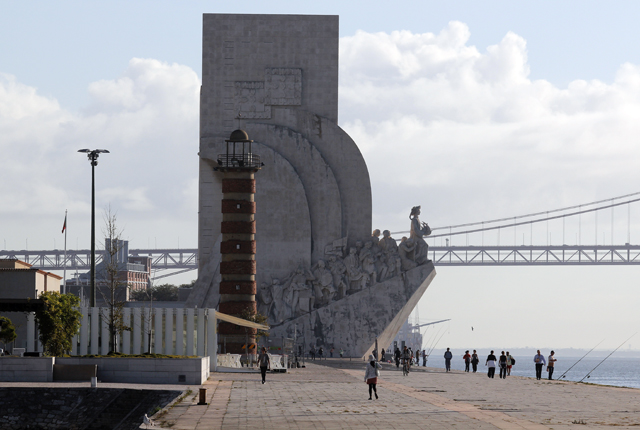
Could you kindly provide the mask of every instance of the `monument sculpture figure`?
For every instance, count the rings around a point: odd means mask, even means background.
[[[272,313],[270,316],[269,314],[270,320],[277,322],[281,322],[286,319],[287,313],[287,309],[289,305],[284,299],[284,285],[281,284],[278,279],[273,279],[271,289],[273,297],[273,302]]]
[[[375,264],[376,257],[373,252],[372,249],[373,242],[367,241],[364,246],[364,247],[360,252],[359,256],[361,264],[362,270],[366,275],[369,283],[374,285],[376,282],[377,275],[376,262]]]
[[[398,253],[400,258],[401,264],[401,269],[404,271],[410,270],[414,268],[418,265],[416,261],[416,253],[417,245],[413,238],[408,239],[404,238],[403,239],[398,247]]]
[[[379,245],[383,250],[390,252],[397,251],[398,246],[395,240],[396,239],[391,238],[391,234],[389,230],[384,230],[383,233],[383,238],[380,240]]]
[[[271,290],[266,282],[262,282],[256,297],[258,309],[258,312],[263,315],[268,316],[270,315],[273,304],[272,290]]]
[[[307,281],[310,281],[314,279],[313,275],[304,269],[303,265],[299,265],[295,273],[291,275],[288,282],[291,293],[291,306],[292,314],[299,315],[302,309],[312,309],[315,303],[316,299],[310,290],[307,286]]]
[[[333,276],[330,270],[325,267],[325,262],[319,259],[313,272],[314,277],[313,282],[316,300],[316,304],[318,307],[327,305],[334,298],[335,290],[333,283]]]
[[[423,237],[431,235],[431,230],[427,223],[420,222],[419,217],[421,210],[421,206],[416,206],[412,208],[410,216],[411,222],[410,238],[416,243],[415,256],[415,260],[417,264],[420,264],[431,261],[428,258],[428,246]]]
[[[349,249],[349,255],[346,257],[344,262],[347,270],[347,275],[349,282],[349,288],[348,292],[358,291],[366,287],[367,281],[367,277],[364,271],[362,270],[357,250],[354,246]]]
[[[339,300],[345,296],[348,289],[346,275],[347,270],[345,264],[334,255],[329,256],[329,263],[331,274],[332,272],[334,287],[336,288],[337,296],[336,296]]]

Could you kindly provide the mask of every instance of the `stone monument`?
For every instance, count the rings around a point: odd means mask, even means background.
[[[253,150],[259,154],[264,164],[254,202],[261,209],[255,214],[258,311],[268,316],[273,336],[304,337],[306,344],[346,349],[354,357],[370,352],[376,338],[393,337],[436,273],[426,257],[425,231],[410,239],[406,250],[400,251],[389,234],[381,239],[379,230],[372,236],[371,213],[371,189],[367,166],[356,144],[338,125],[338,71],[339,33],[338,16],[209,14],[203,16],[203,64],[201,96],[199,210],[199,278],[185,306],[217,307],[219,303],[221,226],[222,177],[215,172],[218,154],[224,153],[225,140],[236,129],[244,129],[253,141]],[[415,247],[423,252],[416,261]]]

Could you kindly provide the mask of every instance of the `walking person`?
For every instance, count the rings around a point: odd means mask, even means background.
[[[422,353],[423,363],[423,367],[426,367],[427,357],[427,355],[426,350],[423,350]]]
[[[384,362],[385,362],[386,354],[384,347],[381,352],[381,361]]]
[[[377,363],[373,354],[369,354],[369,363],[367,364],[364,379],[369,387],[369,400],[372,400],[372,391],[375,395],[375,398],[378,399],[377,391],[376,387],[377,379],[380,375],[380,371],[381,365]]]
[[[266,373],[269,368],[270,370],[270,359],[267,353],[266,347],[262,347],[261,352],[258,358],[258,361],[260,368],[262,379],[262,384],[265,384],[266,380]]]
[[[492,349],[490,354],[489,354],[485,363],[486,366],[488,366],[488,372],[487,376],[493,379],[495,374],[496,361],[497,361],[496,357],[493,350]]]
[[[318,354],[319,360],[322,360],[324,352],[324,351],[323,347],[320,347],[318,351]]]
[[[330,357],[333,358],[334,349],[333,346],[330,350]]]
[[[499,359],[500,373],[500,378],[502,379],[506,379],[507,373],[507,356],[506,356],[504,351],[502,351]]]
[[[311,359],[315,361],[316,350],[314,345],[310,350],[309,352]]]
[[[477,371],[477,367],[479,363],[479,358],[477,353],[476,350],[473,350],[473,354],[471,356],[471,361],[473,372],[474,373],[478,372]]]
[[[509,352],[507,350],[506,354],[507,358],[507,375],[510,376],[510,374],[512,367],[515,363],[515,359],[511,356]]]
[[[453,356],[451,350],[450,352],[450,348],[447,348],[446,352],[444,354],[445,362],[446,372],[449,372],[451,369],[451,360]]]
[[[471,355],[469,354],[469,350],[468,350],[466,351],[465,352],[465,356],[464,354],[463,359],[465,363],[465,372],[469,372],[470,368],[471,359]]]
[[[399,348],[397,346],[394,354],[395,359],[396,367],[399,368],[401,356],[401,352]]]
[[[554,369],[554,364],[557,360],[554,356],[554,351],[552,350],[548,358],[547,366],[548,374],[549,372],[548,379],[552,381],[552,377]]]
[[[541,379],[542,369],[545,364],[546,364],[544,356],[540,353],[540,350],[537,350],[537,354],[534,356],[534,360],[536,371],[536,379],[539,380]]]

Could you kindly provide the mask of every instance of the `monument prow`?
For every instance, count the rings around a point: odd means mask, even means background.
[[[347,296],[324,307],[309,312],[271,327],[270,335],[276,338],[284,337],[293,338],[297,329],[297,340],[306,341],[305,345],[307,349],[315,345],[322,346],[326,349],[332,347],[345,350],[345,356],[365,358],[374,351],[376,338],[380,347],[387,347],[392,341],[437,274],[432,262],[409,270],[403,274],[379,283]]]

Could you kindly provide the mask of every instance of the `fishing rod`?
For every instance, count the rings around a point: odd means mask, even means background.
[[[431,355],[431,353],[435,348],[439,342],[442,337],[446,334],[446,329],[440,336],[429,351],[429,354],[427,355]]]
[[[556,379],[558,380],[564,378],[567,373],[584,358],[590,353],[604,341],[604,338],[602,341],[595,346],[583,356],[576,362],[564,372],[561,376]]]
[[[424,339],[424,336],[429,328],[429,326],[443,322],[450,321],[450,319],[444,319],[446,320],[442,320],[424,324],[414,326],[418,328],[426,326],[428,328],[426,328],[424,333],[421,332],[421,335]],[[420,345],[421,348],[423,348],[423,345]],[[431,340],[431,337],[428,339]],[[429,344],[429,342],[425,343],[428,344]]]
[[[591,373],[598,367],[608,358],[614,353],[621,347],[629,340],[638,333],[636,332],[621,344],[613,351],[606,357],[584,377],[578,382],[582,382],[585,378],[589,378]]]

